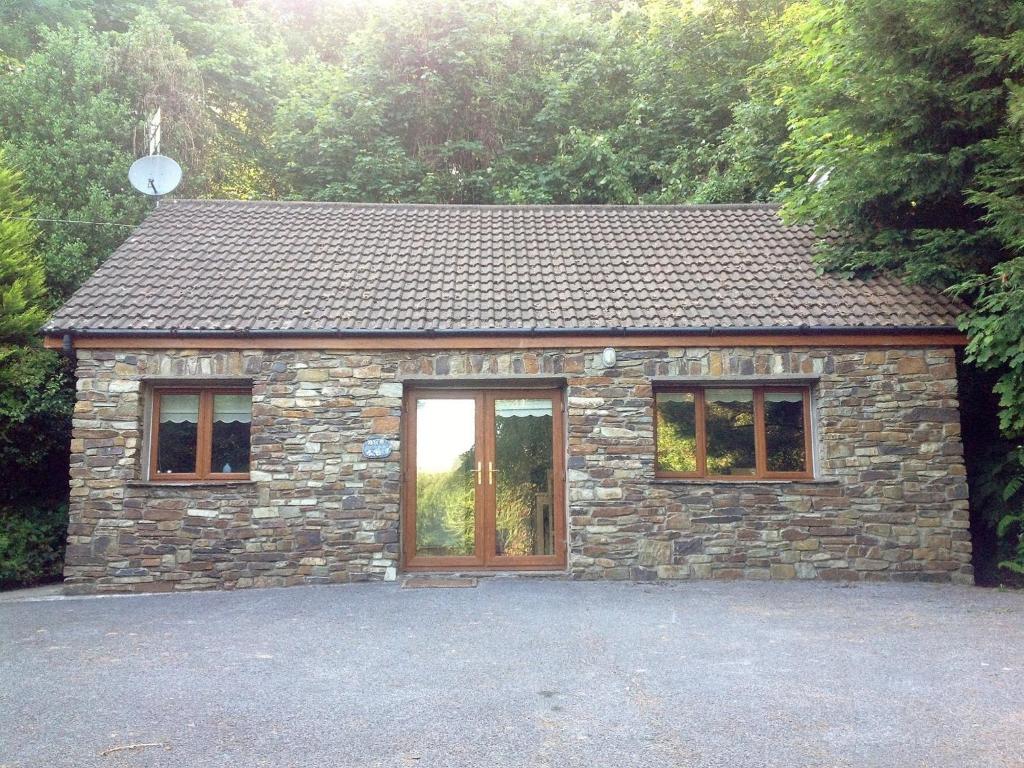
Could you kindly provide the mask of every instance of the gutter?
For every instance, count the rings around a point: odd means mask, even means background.
[[[43,335],[52,338],[63,334],[62,348],[66,353],[72,350],[74,337],[108,337],[251,338],[319,337],[324,338],[367,337],[413,338],[533,336],[606,336],[686,335],[693,336],[784,334],[797,334],[808,335],[842,333],[873,334],[911,334],[960,333],[959,328],[953,325],[933,326],[907,325],[879,326],[833,326],[804,324],[797,326],[699,327],[628,327],[618,326],[579,328],[563,328],[541,327],[491,329],[487,328],[385,329],[231,329],[213,330],[191,329],[68,329],[52,328],[43,330]]]

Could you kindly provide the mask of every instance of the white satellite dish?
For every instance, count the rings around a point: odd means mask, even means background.
[[[134,188],[146,195],[158,198],[172,192],[180,183],[182,176],[182,169],[173,159],[159,154],[154,154],[137,159],[131,166],[128,174],[129,180]]]

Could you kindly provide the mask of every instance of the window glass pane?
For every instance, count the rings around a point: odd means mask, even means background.
[[[669,472],[697,472],[696,415],[695,397],[693,393],[657,393],[656,397],[657,419],[657,470]]]
[[[508,556],[550,555],[554,553],[554,464],[552,447],[553,431],[553,402],[549,399],[519,399],[515,400],[495,400],[495,452],[494,463],[496,548],[494,554]]]
[[[706,460],[708,475],[752,475],[756,473],[753,391],[749,389],[707,389],[705,393],[705,415],[707,450]]]
[[[806,472],[804,408],[804,395],[800,392],[785,393],[769,392],[765,394],[765,427],[767,451],[767,471],[772,472]]]
[[[192,473],[196,471],[196,460],[198,425],[199,396],[192,394],[165,394],[160,396],[157,456],[157,473]]]
[[[416,510],[415,551],[420,556],[469,556],[474,554],[476,537],[475,519],[476,499],[476,403],[474,399],[422,398],[416,404]]]
[[[211,457],[211,473],[235,473],[248,472],[250,467],[251,396],[243,394],[214,394],[213,399],[213,415]]]

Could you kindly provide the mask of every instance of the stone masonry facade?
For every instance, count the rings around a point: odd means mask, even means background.
[[[422,378],[455,382],[493,377],[534,377],[564,381],[566,395],[568,574],[577,579],[777,579],[973,581],[966,486],[957,399],[955,355],[953,349],[684,348],[619,350],[617,365],[606,369],[598,349],[457,352],[385,351],[376,352],[249,350],[78,350],[78,393],[71,458],[71,514],[66,565],[66,591],[77,593],[231,588],[390,579],[401,569],[401,430],[404,387]],[[809,481],[754,481],[661,480],[654,477],[653,382],[677,377],[746,380],[754,384],[789,375],[811,380],[817,478]],[[147,482],[144,473],[146,402],[152,384],[213,381],[250,382],[254,393],[250,482],[175,484]],[[386,460],[363,459],[360,446],[370,436],[392,439],[394,451]]]

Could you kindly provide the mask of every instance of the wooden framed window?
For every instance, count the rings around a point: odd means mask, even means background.
[[[813,477],[813,462],[811,444],[810,392],[808,387],[767,386],[749,387],[723,385],[704,387],[660,387],[655,392],[655,412],[656,476],[671,478],[758,479],[807,479]]]
[[[158,481],[207,480],[231,480],[248,479],[250,466],[251,422],[251,389],[219,388],[156,388],[152,390],[153,403],[150,436],[150,479]]]

